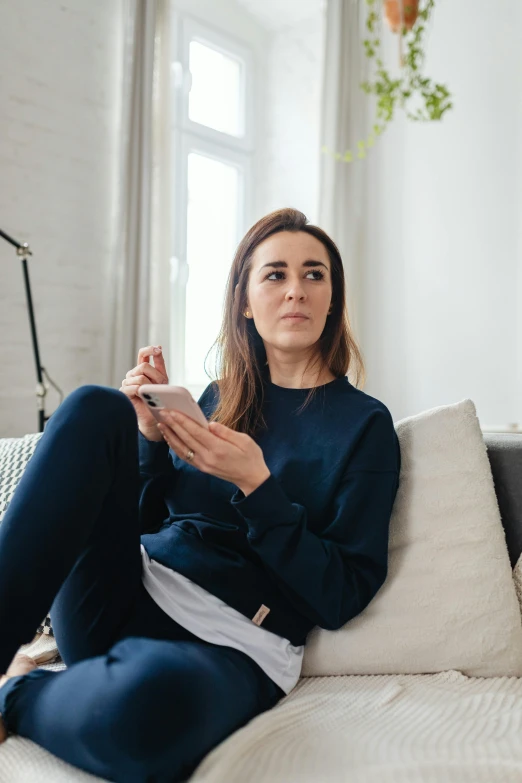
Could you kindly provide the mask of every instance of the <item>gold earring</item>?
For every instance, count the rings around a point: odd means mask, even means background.
[[[246,317],[250,317],[250,311],[248,310],[247,309],[244,313],[244,314]]]

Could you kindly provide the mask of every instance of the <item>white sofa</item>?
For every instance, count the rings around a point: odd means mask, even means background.
[[[483,656],[467,658],[466,639],[458,620],[452,622],[462,645],[456,649],[464,664],[424,672],[404,673],[410,667],[434,666],[422,655],[439,657],[425,629],[414,639],[419,648],[411,655],[408,647],[400,651],[405,665],[394,663],[393,639],[389,639],[389,666],[398,671],[365,673],[358,640],[380,616],[373,604],[340,631],[312,633],[310,657],[297,687],[271,710],[258,716],[210,752],[190,778],[190,783],[384,783],[514,783],[522,780],[522,650],[515,622],[510,650],[488,646],[489,627],[497,639],[498,633],[489,617],[480,633],[486,642]],[[513,568],[512,593],[521,600],[522,572],[522,434],[482,434],[491,484],[494,488],[504,552],[493,556],[495,569]],[[0,783],[65,783],[100,780],[61,761],[25,738],[12,735],[0,748]],[[414,491],[418,491],[422,469],[418,430],[411,427],[411,419],[400,433],[406,496],[400,498],[401,510],[412,508]],[[38,435],[0,441],[0,467],[10,452],[30,456]],[[433,426],[431,452],[448,444],[437,415],[442,408],[420,415]],[[53,654],[53,637],[41,633],[25,651],[43,658]],[[476,426],[469,418],[475,407],[469,400],[449,407],[452,416],[464,417],[469,427]],[[458,456],[469,485],[474,462],[466,460],[471,450],[468,444]],[[391,585],[405,579],[406,557],[388,574]],[[5,490],[5,470],[0,482],[0,517],[11,489]],[[331,647],[353,639],[353,659],[348,661],[345,649]],[[478,537],[478,525],[469,521],[470,546]],[[416,489],[408,485],[408,472],[419,470]],[[444,514],[442,493],[436,493],[435,507]],[[369,655],[368,671],[383,664]],[[393,596],[390,592],[382,597],[383,613]],[[65,666],[59,661],[42,665],[57,670]],[[438,606],[448,599],[441,594],[432,597]],[[470,676],[469,670],[489,672],[486,676]],[[393,533],[390,547],[398,546],[399,538]],[[443,649],[451,647],[451,627]],[[520,657],[520,671],[517,675],[501,673],[517,669]],[[465,493],[460,490],[454,505],[460,504]],[[446,473],[444,482],[451,485],[452,473]],[[446,432],[456,431],[454,418]],[[362,673],[351,674],[351,667],[359,668]],[[425,486],[417,497],[426,498]],[[306,675],[324,670],[331,673]],[[433,433],[442,432],[439,442]],[[333,673],[340,668],[350,673]],[[475,628],[468,627],[471,639]],[[465,558],[466,540],[461,551]]]

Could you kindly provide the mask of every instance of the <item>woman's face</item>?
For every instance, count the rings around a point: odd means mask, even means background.
[[[303,350],[317,343],[323,331],[332,297],[332,288],[330,262],[326,248],[319,240],[305,232],[292,232],[284,231],[270,236],[259,245],[254,252],[247,290],[248,308],[268,351],[270,346],[285,351],[292,349]],[[286,313],[299,311],[307,315],[305,319],[285,318]]]

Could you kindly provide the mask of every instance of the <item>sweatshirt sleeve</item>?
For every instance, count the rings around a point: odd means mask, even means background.
[[[168,510],[164,500],[166,483],[174,481],[176,470],[170,456],[168,444],[164,441],[148,441],[138,429],[139,473],[140,478],[139,499],[139,509],[140,529],[142,534],[153,532],[158,529],[160,525],[168,516]]]
[[[399,483],[400,455],[398,440],[390,417],[383,417],[378,425],[370,428],[344,473],[328,512],[329,518],[320,536],[307,528],[307,511],[301,504],[290,501],[279,482],[272,474],[246,498],[239,489],[231,501],[247,522],[249,542],[290,602],[316,625],[329,630],[337,630],[363,610],[370,602],[386,579],[388,564],[389,522]],[[376,455],[373,461],[367,460],[372,454]],[[383,463],[390,467],[382,470]]]

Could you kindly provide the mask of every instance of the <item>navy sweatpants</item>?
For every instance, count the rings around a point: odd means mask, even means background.
[[[274,706],[285,694],[248,655],[234,648],[203,641],[182,627],[161,610],[142,586],[138,505],[139,485],[137,416],[132,405],[123,393],[104,386],[86,385],[71,393],[52,416],[17,487],[0,528],[0,672],[5,672],[20,645],[32,640],[36,628],[49,609],[59,649],[68,669],[56,672],[39,669],[10,679],[0,690],[0,710],[8,731],[28,738],[69,763],[108,780],[129,783],[172,783],[186,779],[210,750],[258,714]]]

